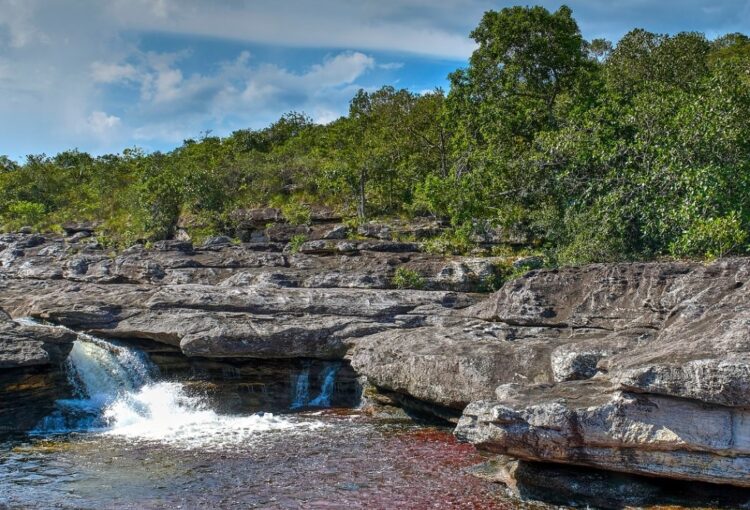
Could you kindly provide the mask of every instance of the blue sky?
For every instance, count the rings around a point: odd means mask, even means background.
[[[236,129],[264,127],[288,110],[304,111],[320,122],[331,121],[346,111],[348,100],[358,88],[372,89],[387,84],[418,91],[447,86],[446,74],[464,65],[474,46],[468,35],[486,10],[502,8],[519,2],[475,0],[292,0],[0,0],[0,153],[21,161],[26,154],[77,148],[97,154],[120,151],[124,147],[139,146],[149,150],[168,150],[207,130],[223,136]],[[571,7],[586,38],[604,37],[615,41],[634,26],[668,34],[690,29],[704,32],[710,37],[730,32],[750,33],[750,0],[571,0],[565,3]],[[555,10],[562,2],[543,0],[536,3]]]

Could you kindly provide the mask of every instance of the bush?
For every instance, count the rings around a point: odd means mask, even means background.
[[[467,223],[457,227],[453,228],[434,238],[426,241],[425,248],[428,253],[463,255],[468,253],[477,246],[471,239],[474,232],[474,228],[471,224]]]
[[[291,253],[298,253],[301,247],[307,240],[307,236],[303,234],[296,234],[290,239],[289,246]]]
[[[281,213],[284,219],[293,225],[307,225],[311,223],[311,210],[309,206],[295,201],[284,204],[281,208]]]
[[[44,219],[46,211],[43,204],[27,201],[20,200],[11,203],[7,208],[6,219],[9,228],[16,229],[25,226],[36,226]]]
[[[419,272],[403,267],[398,267],[392,279],[392,284],[399,289],[422,289],[425,285],[425,280]]]
[[[748,233],[743,227],[738,214],[733,212],[723,217],[698,220],[676,241],[670,247],[670,251],[674,256],[683,257],[704,257],[710,259],[720,258],[733,252],[742,250],[748,239]]]

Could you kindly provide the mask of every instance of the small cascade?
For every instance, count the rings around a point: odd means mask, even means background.
[[[137,349],[80,333],[67,359],[66,367],[71,384],[74,389],[74,398],[56,401],[56,411],[42,421],[31,434],[37,435],[76,432],[95,432],[137,440],[157,441],[184,447],[214,447],[223,448],[250,440],[260,432],[298,428],[316,428],[322,426],[319,422],[305,421],[293,421],[265,413],[242,416],[219,415],[208,407],[201,398],[189,394],[181,383],[158,381],[158,371],[145,353]],[[301,400],[308,401],[309,370],[298,388]]]
[[[322,372],[322,380],[320,393],[314,398],[310,399],[310,367],[307,366],[298,374],[295,386],[295,394],[294,399],[290,407],[292,409],[298,409],[312,407],[330,407],[332,397],[335,387],[336,376],[340,368],[340,363],[328,363]]]
[[[66,370],[75,398],[58,400],[56,404],[57,410],[43,420],[35,429],[34,433],[55,433],[101,429],[107,426],[104,414],[105,409],[117,400],[153,381],[158,374],[158,370],[150,361],[145,353],[118,343],[107,341],[85,334],[78,334],[78,340],[75,341],[66,361]]]
[[[297,376],[295,387],[295,394],[294,399],[290,407],[292,409],[299,409],[307,406],[309,399],[309,374],[310,370],[309,366],[305,366],[301,372]]]
[[[336,363],[332,363],[325,368],[324,373],[324,380],[322,385],[320,394],[314,399],[310,401],[308,405],[312,407],[331,407],[331,400],[335,386],[335,380],[341,364]]]

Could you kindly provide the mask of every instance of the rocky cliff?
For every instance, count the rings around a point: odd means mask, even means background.
[[[40,419],[50,413],[57,398],[61,398],[68,391],[66,375],[63,366],[65,359],[71,348],[76,335],[60,328],[18,323],[10,320],[9,316],[0,310],[0,433],[28,430],[36,425]]]
[[[492,267],[487,259],[437,257],[419,251],[419,244],[377,238],[339,239],[341,225],[329,225],[294,253],[282,242],[264,239],[237,244],[217,238],[199,247],[175,240],[112,254],[84,236],[63,238],[16,234],[0,237],[0,308],[14,317],[30,316],[99,335],[164,346],[162,350],[194,360],[349,360],[354,370],[392,401],[454,421],[458,437],[488,451],[526,461],[565,464],[638,475],[750,487],[750,289],[750,259],[729,259],[710,264],[680,263],[619,264],[532,271],[489,296],[470,293]],[[425,276],[426,290],[395,290],[391,278],[398,267],[411,267]],[[6,353],[32,349],[2,330],[0,336]],[[62,345],[70,339],[48,337],[46,332],[35,339],[45,345]]]

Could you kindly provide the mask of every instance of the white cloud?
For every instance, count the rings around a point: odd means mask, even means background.
[[[33,2],[22,0],[4,0],[0,5],[0,28],[5,28],[9,35],[9,44],[11,48],[22,48],[35,42],[44,43],[49,43],[49,38],[36,25],[34,20],[35,10]]]
[[[94,80],[99,83],[115,83],[127,80],[132,80],[136,78],[137,74],[135,67],[130,64],[122,64],[95,62],[91,66],[91,75]]]
[[[113,129],[117,128],[121,123],[121,119],[114,115],[109,115],[101,111],[95,111],[91,113],[87,119],[87,127],[96,137],[104,137],[110,135]]]
[[[229,2],[218,2],[206,0],[112,0],[106,5],[110,16],[128,30],[147,30],[233,39],[257,43],[295,47],[307,47],[393,51],[451,58],[466,58],[471,52],[475,44],[468,38],[468,31],[479,19],[485,10],[494,6],[490,0],[456,0],[452,2],[436,2],[425,0],[381,0],[377,2],[346,2],[339,0],[285,0],[237,0]]]
[[[363,1],[325,0],[120,0],[0,0],[0,117],[14,120],[0,124],[0,154],[20,155],[42,151],[51,152],[77,146],[84,150],[115,150],[136,140],[160,148],[209,128],[221,133],[247,126],[260,127],[291,108],[310,112],[317,121],[329,122],[345,112],[348,99],[363,84],[371,84],[367,74],[394,70],[417,55],[444,60],[466,59],[475,45],[468,35],[485,11],[517,3],[509,0],[367,0]],[[621,0],[610,2],[568,0],[587,37],[616,37],[635,25],[656,31],[704,30],[711,34],[750,30],[750,0]],[[206,60],[198,62],[185,52],[145,52],[165,41],[165,34],[180,35],[168,42],[183,41],[183,48],[201,48],[202,36],[213,38],[213,48],[232,48],[238,56],[204,54]],[[269,62],[242,50],[244,43],[259,43],[293,56],[292,63]],[[311,63],[307,53],[294,54],[293,48],[326,48],[332,55]],[[563,0],[538,0],[544,7],[557,8]],[[417,86],[430,87],[429,80]]]

